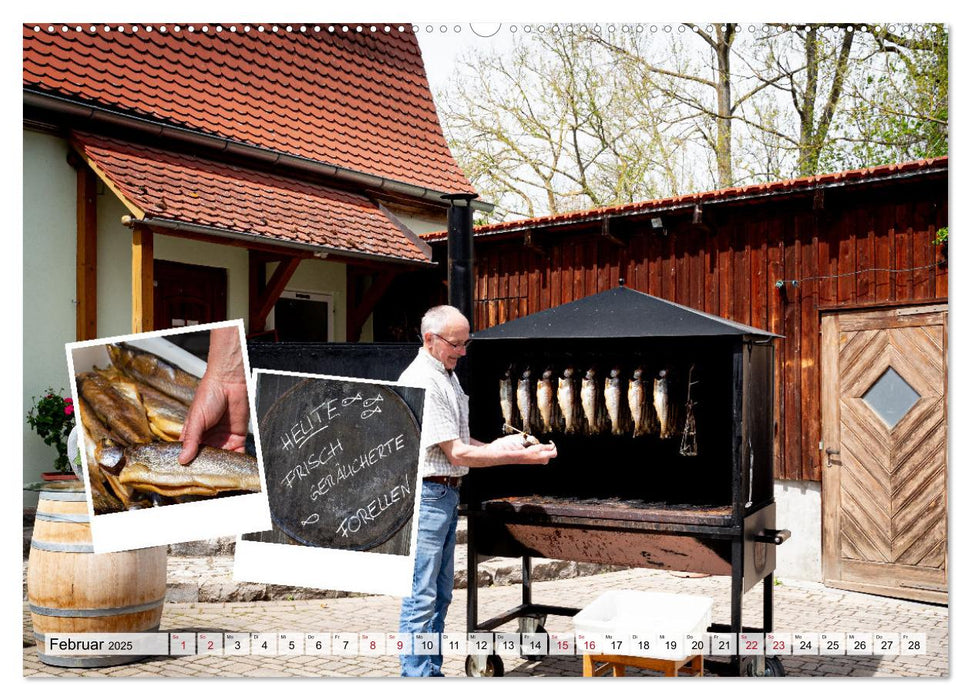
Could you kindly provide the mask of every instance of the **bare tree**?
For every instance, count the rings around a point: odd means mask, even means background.
[[[579,32],[561,31],[541,34],[517,43],[511,55],[474,53],[464,57],[467,78],[453,81],[438,101],[452,151],[483,195],[500,205],[502,215],[533,216],[620,203],[651,197],[676,183],[671,166],[678,161],[663,154],[665,124],[633,98],[625,76],[612,70],[610,55],[597,45],[582,39]]]
[[[466,78],[452,83],[437,101],[453,152],[483,196],[499,205],[493,218],[553,214],[705,189],[766,181],[947,152],[947,34],[940,25],[919,25],[893,29],[845,25],[768,25],[744,28],[732,24],[664,26],[662,30],[624,27],[624,31],[592,27],[554,27],[517,41],[511,55],[471,54],[466,58]]]

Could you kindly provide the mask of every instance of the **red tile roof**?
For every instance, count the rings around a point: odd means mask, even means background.
[[[814,186],[840,183],[863,182],[897,174],[947,167],[948,156],[838,172],[772,182],[676,196],[627,204],[478,226],[474,228],[474,235],[500,234],[506,231],[541,228],[545,226],[573,223],[624,214],[648,213],[653,210],[681,205],[687,206],[692,204],[777,193],[781,194]],[[425,241],[437,241],[447,238],[447,231],[437,231],[420,235]]]
[[[76,133],[71,141],[86,160],[125,200],[144,213],[146,220],[154,218],[214,228],[229,232],[244,232],[276,241],[326,247],[356,255],[385,256],[419,262],[430,262],[420,244],[408,236],[376,205],[365,197],[295,179],[225,164],[214,161],[88,134]]]
[[[292,25],[291,30],[275,25],[110,25],[66,25],[46,24],[23,26],[23,88],[78,101],[260,147],[443,192],[474,192],[472,186],[454,161],[439,124],[418,45],[410,24],[400,25],[356,25],[334,25]]]

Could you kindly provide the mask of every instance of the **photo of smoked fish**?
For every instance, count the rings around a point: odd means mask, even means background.
[[[185,371],[166,362],[154,354],[123,345],[112,344],[107,347],[112,364],[123,373],[187,405],[191,403],[198,385],[199,380]]]
[[[512,431],[515,424],[516,412],[516,391],[513,379],[514,373],[513,367],[511,364],[505,372],[500,380],[500,386],[499,393],[501,410],[504,424],[503,430],[506,434]]]
[[[554,387],[555,376],[552,368],[547,368],[536,384],[536,402],[543,434],[548,434],[557,429],[557,414],[556,391]]]
[[[178,457],[182,450],[182,442],[156,442],[145,445],[102,450],[102,467],[117,473],[120,483],[139,491],[150,491],[163,496],[174,497],[190,495],[212,496],[225,492],[236,491],[258,492],[261,488],[256,458],[249,455],[205,446],[200,447],[198,454],[192,461],[185,465],[178,463]]]
[[[203,446],[194,460],[187,465],[180,465],[177,459],[182,450],[181,433],[199,382],[197,378],[152,353],[123,344],[105,344],[104,349],[110,362],[106,367],[77,374],[78,408],[93,505],[96,514],[161,506],[230,494],[260,491],[257,460],[249,455]]]
[[[565,434],[572,434],[578,431],[580,421],[577,409],[579,408],[577,382],[574,367],[568,367],[563,370],[563,376],[558,379],[557,401],[563,420],[563,429]]]

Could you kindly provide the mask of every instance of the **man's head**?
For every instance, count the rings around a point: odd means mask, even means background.
[[[430,308],[424,316],[421,323],[421,330],[423,346],[433,357],[441,362],[447,370],[454,370],[459,359],[466,354],[465,346],[470,336],[470,324],[463,314],[455,307],[445,305]]]

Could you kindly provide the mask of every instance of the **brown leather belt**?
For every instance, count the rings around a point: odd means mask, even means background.
[[[461,477],[447,476],[426,476],[423,480],[427,482],[439,483],[450,487],[458,489],[461,483]]]

